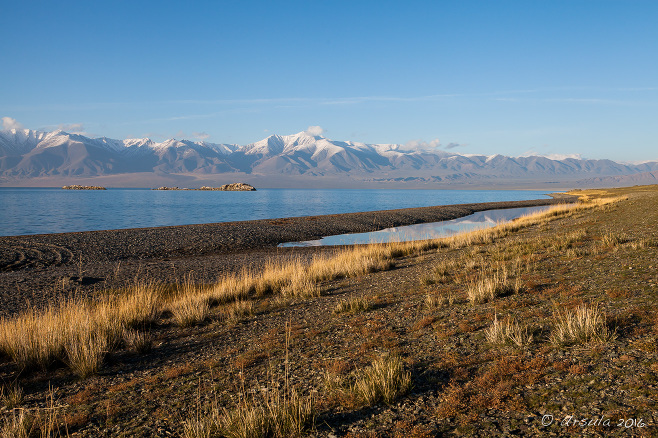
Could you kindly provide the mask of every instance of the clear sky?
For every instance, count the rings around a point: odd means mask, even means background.
[[[319,125],[327,138],[375,143],[429,142],[438,138],[442,148],[451,145],[454,152],[486,154],[579,154],[587,158],[608,158],[625,161],[658,160],[658,1],[629,0],[365,1],[65,1],[0,0],[3,63],[0,69],[0,114],[5,128],[13,126],[44,130],[60,128],[93,136],[202,139],[213,142],[248,144],[272,134],[292,134]]]

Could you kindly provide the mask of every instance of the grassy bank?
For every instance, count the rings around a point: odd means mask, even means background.
[[[0,321],[0,351],[8,360],[3,366],[5,400],[4,429],[38,432],[40,410],[33,404],[46,394],[43,378],[61,382],[50,398],[61,399],[52,431],[91,434],[118,426],[133,430],[154,421],[186,436],[287,436],[314,431],[319,434],[384,432],[427,436],[439,432],[474,434],[485,415],[514,428],[519,419],[511,411],[527,416],[552,408],[554,381],[548,393],[541,392],[551,377],[564,371],[584,382],[586,376],[596,372],[606,350],[630,342],[629,334],[641,326],[631,345],[655,355],[656,313],[645,305],[655,289],[648,288],[628,299],[621,314],[610,307],[631,292],[604,286],[619,276],[617,263],[625,263],[627,252],[649,261],[656,251],[656,236],[641,230],[642,218],[634,217],[616,224],[619,214],[637,211],[639,204],[655,201],[656,191],[631,191],[581,192],[583,202],[550,210],[492,228],[429,241],[359,246],[330,255],[319,255],[309,261],[272,259],[266,266],[223,277],[213,284],[197,284],[192,274],[179,284],[156,285],[143,278],[122,290],[104,292],[94,301],[69,301]],[[135,411],[150,410],[130,398],[136,389],[149,387],[155,401],[175,397],[174,409],[180,414],[174,422],[165,411],[134,423],[121,401]],[[368,425],[368,409],[372,409],[385,426]],[[585,273],[585,267],[609,266],[608,278],[597,268]],[[423,406],[420,412],[409,407],[409,401]],[[192,346],[207,348],[211,353],[198,353]],[[650,379],[658,371],[648,367]],[[121,380],[125,371],[133,377]],[[585,365],[584,356],[594,361]]]

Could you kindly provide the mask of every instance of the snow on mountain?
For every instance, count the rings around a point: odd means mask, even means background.
[[[34,131],[27,129],[13,129],[9,130],[0,130],[0,156],[22,155],[22,154],[31,151],[46,135],[46,133]]]
[[[59,130],[47,133],[28,130],[0,130],[0,175],[7,177],[28,177],[50,175],[72,175],[89,176],[132,172],[191,173],[211,174],[241,172],[258,175],[293,175],[313,177],[336,176],[375,181],[463,181],[528,180],[602,178],[638,174],[650,175],[658,170],[658,162],[646,162],[639,164],[619,163],[609,160],[588,160],[572,157],[519,156],[460,154],[439,149],[417,148],[394,144],[370,144],[348,141],[338,141],[305,132],[289,135],[272,135],[264,139],[244,146],[172,139],[157,143],[147,138],[118,140],[103,137],[92,138]]]

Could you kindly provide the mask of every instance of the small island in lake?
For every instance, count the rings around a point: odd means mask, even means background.
[[[62,189],[67,190],[108,190],[104,187],[100,186],[91,186],[73,185],[69,185],[67,186],[63,186]]]
[[[213,187],[203,186],[197,189],[193,188],[166,187],[164,186],[152,190],[191,190],[214,191],[256,191],[256,188],[248,184],[244,183],[233,183],[229,184],[226,184],[219,187]]]

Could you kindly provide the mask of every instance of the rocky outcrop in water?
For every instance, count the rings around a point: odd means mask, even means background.
[[[197,189],[192,188],[166,187],[163,186],[152,190],[190,190],[213,191],[256,191],[256,188],[248,184],[244,183],[232,183],[230,184],[226,184],[219,187],[215,187],[203,186]]]
[[[67,186],[63,186],[62,189],[67,190],[106,190],[106,188],[101,186],[89,186],[73,185],[69,185]]]
[[[223,185],[218,188],[209,187],[205,186],[202,187],[198,190],[208,190],[231,191],[256,191],[256,188],[248,184],[244,183],[232,183]]]

